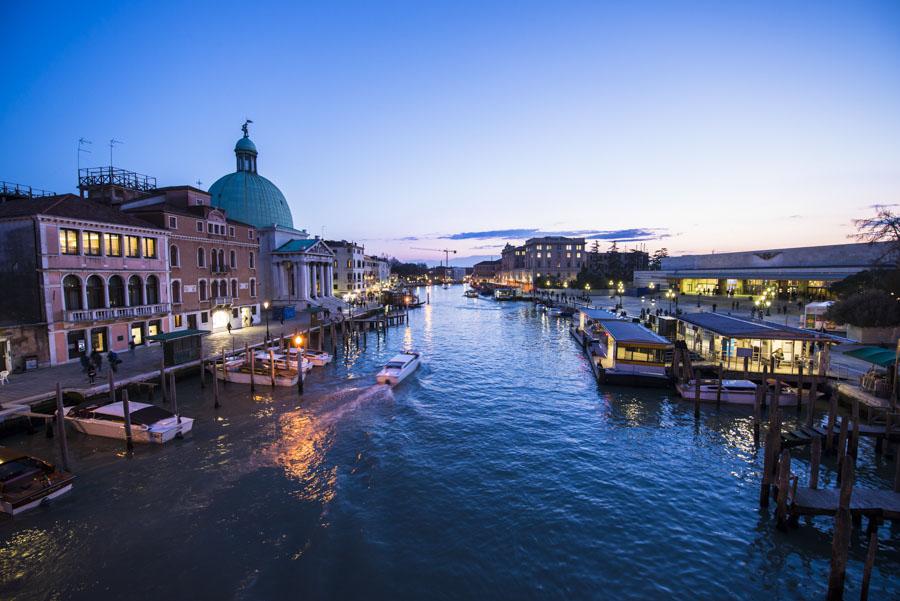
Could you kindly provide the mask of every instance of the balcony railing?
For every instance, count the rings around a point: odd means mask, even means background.
[[[166,314],[170,312],[170,303],[160,303],[162,304],[144,305],[129,307],[107,308],[102,308],[83,310],[76,310],[66,311],[66,317],[67,321],[77,322],[90,321],[106,321],[124,318],[145,317],[156,315]]]
[[[228,266],[216,265],[211,267],[211,273],[216,274],[228,274],[233,270]]]
[[[233,296],[217,296],[212,298],[214,305],[228,305],[232,304],[233,300]]]

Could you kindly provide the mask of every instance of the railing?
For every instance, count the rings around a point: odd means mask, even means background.
[[[54,192],[49,191],[15,183],[0,181],[0,196],[6,196],[24,198],[54,196]]]
[[[102,308],[83,310],[76,310],[66,311],[66,319],[73,322],[113,320],[123,318],[144,317],[162,314],[166,314],[170,312],[170,305],[167,303],[144,305],[129,307],[107,308]]]
[[[230,305],[233,300],[233,296],[217,296],[212,299],[214,305]]]
[[[84,168],[79,171],[79,188],[101,185],[117,185],[127,189],[142,191],[149,191],[157,188],[157,182],[155,177],[147,176],[123,169],[110,167],[100,167],[98,168]]]
[[[217,265],[211,267],[211,273],[216,274],[227,274],[232,271],[230,267],[226,266]]]

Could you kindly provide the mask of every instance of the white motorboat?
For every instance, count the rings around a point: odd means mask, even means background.
[[[237,358],[225,361],[224,371],[220,361],[208,364],[207,369],[213,372],[218,379],[239,384],[248,384],[252,382],[257,385],[272,385],[272,372],[267,353],[263,359],[259,356],[263,354],[258,352],[253,371],[243,358]],[[283,357],[279,360],[276,356],[274,375],[274,386],[296,386],[298,381],[298,373],[296,369],[296,361],[290,362]],[[304,371],[312,367],[304,362]],[[292,362],[294,367],[289,367]]]
[[[137,402],[129,402],[129,410],[133,441],[145,443],[164,443],[174,439],[178,433],[187,434],[192,428],[194,419],[179,416],[159,406]],[[124,407],[121,401],[110,403],[103,401],[90,401],[65,409],[65,419],[71,422],[75,429],[85,434],[112,438],[125,439]]]
[[[0,448],[0,511],[13,515],[21,513],[71,491],[74,477],[71,473],[58,470],[52,465],[39,459],[5,448]]]
[[[472,289],[471,289],[464,291],[464,296],[468,298],[478,298],[479,294],[476,290]]]
[[[381,384],[388,384],[392,386],[396,385],[417,369],[420,363],[420,354],[412,351],[406,351],[393,357],[376,376],[376,381]]]
[[[755,404],[757,384],[749,380],[723,379],[722,383],[721,402],[732,404],[749,405],[751,406]],[[714,379],[700,379],[700,400],[716,402],[717,397],[718,381]],[[778,401],[780,406],[794,405],[797,401],[797,390],[782,383]],[[696,380],[691,380],[684,384],[676,384],[677,391],[685,400],[696,400]],[[802,402],[807,402],[808,393],[803,395]],[[770,392],[769,402],[771,402],[771,390]],[[774,388],[774,383],[769,384]]]
[[[297,349],[293,347],[289,347],[286,352],[280,350],[272,350],[271,358],[275,363],[276,369],[287,370],[297,370]],[[270,362],[270,356],[268,352],[264,351],[257,351],[255,361],[257,366],[261,366],[268,370]],[[304,355],[301,363],[304,374],[312,370],[313,365]]]
[[[303,358],[312,365],[315,366],[324,366],[332,361],[332,356],[328,353],[323,351],[308,349],[303,349]]]
[[[557,315],[557,317],[562,316],[563,312],[563,310],[559,307],[554,306],[547,309],[547,314],[552,317]]]

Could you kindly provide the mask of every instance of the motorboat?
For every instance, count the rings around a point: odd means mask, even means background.
[[[303,358],[310,364],[314,366],[324,366],[332,361],[332,355],[324,351],[308,349],[303,349]]]
[[[548,316],[554,317],[559,317],[563,315],[563,311],[561,307],[553,306],[549,308],[548,307],[547,312]]]
[[[515,296],[516,292],[515,289],[509,288],[497,288],[494,292],[494,296],[495,300],[500,301],[508,301],[515,300]]]
[[[145,443],[166,443],[180,434],[185,434],[191,431],[194,420],[190,418],[179,416],[159,406],[137,402],[129,402],[129,411],[133,441]],[[90,435],[121,439],[126,439],[123,401],[110,403],[106,401],[87,401],[76,406],[65,409],[65,419],[70,422],[77,431]]]
[[[258,351],[256,355],[253,370],[244,358],[235,358],[225,361],[224,368],[221,361],[209,363],[207,368],[219,379],[224,381],[242,384],[248,384],[253,383],[259,385],[296,386],[298,381],[298,372],[296,368],[296,360],[290,361],[286,356],[274,353],[274,383],[272,366],[268,353]],[[303,365],[304,372],[309,370],[312,366],[304,360]]]
[[[392,386],[396,385],[417,369],[420,363],[420,353],[410,351],[406,351],[395,356],[380,370],[376,376],[376,381],[381,384],[388,384]]]
[[[732,379],[723,379],[721,389],[721,402],[744,405],[754,405],[756,397],[758,385],[750,380]],[[718,379],[700,379],[700,401],[716,401],[718,393]],[[778,399],[779,406],[795,405],[797,401],[797,389],[782,383]],[[690,380],[686,383],[676,384],[676,388],[683,399],[693,401],[696,397],[697,380]],[[775,382],[769,381],[770,388],[774,388]],[[808,394],[803,396],[802,402],[806,402]],[[772,391],[770,390],[768,398],[771,402]]]
[[[70,491],[73,485],[74,475],[57,469],[51,464],[25,454],[5,448],[0,448],[0,510],[13,516],[48,502]]]
[[[478,298],[479,295],[478,291],[477,291],[473,289],[469,289],[464,292],[464,296],[468,298]]]

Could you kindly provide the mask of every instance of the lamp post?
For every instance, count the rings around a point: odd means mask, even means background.
[[[669,289],[667,289],[665,293],[665,297],[667,298],[668,302],[668,310],[670,314],[672,311],[672,301],[676,296],[676,295],[673,290]]]
[[[619,281],[618,284],[617,291],[619,298],[619,308],[624,308],[623,303],[624,285],[622,281]]]
[[[298,394],[302,395],[304,391],[304,386],[303,382],[304,376],[302,362],[303,364],[302,345],[303,339],[302,335],[298,334],[294,337],[294,341],[297,351],[298,386]]]
[[[263,305],[266,316],[266,340],[268,341],[270,337],[269,326],[269,312],[268,310],[270,305],[269,301],[264,301]]]

